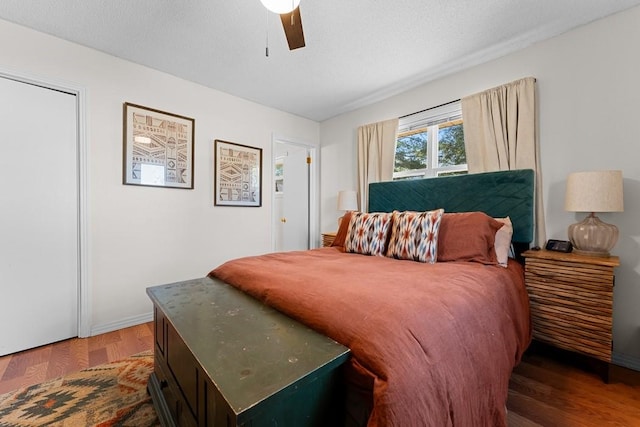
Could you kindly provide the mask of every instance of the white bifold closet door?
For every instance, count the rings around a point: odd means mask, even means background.
[[[0,349],[0,356],[76,336],[78,332],[79,238],[79,217],[77,113],[76,95],[0,77]]]

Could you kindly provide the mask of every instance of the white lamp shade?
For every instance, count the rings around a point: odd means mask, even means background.
[[[275,13],[279,14],[283,14],[288,13],[294,10],[299,4],[301,0],[260,0],[263,5],[269,10]]]
[[[621,171],[613,170],[608,171],[601,171],[579,172],[573,173],[568,176],[567,181],[565,200],[565,210],[575,212],[623,212],[623,179]]]
[[[357,204],[357,192],[352,190],[343,190],[338,192],[337,206],[337,210],[342,211],[355,211],[358,209]]]

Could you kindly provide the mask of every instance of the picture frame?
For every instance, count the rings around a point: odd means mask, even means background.
[[[233,206],[260,207],[262,203],[262,149],[254,147],[216,139],[214,143],[214,206]]]
[[[194,151],[195,119],[143,106],[125,102],[123,106],[123,184],[157,187],[190,189],[194,189]]]

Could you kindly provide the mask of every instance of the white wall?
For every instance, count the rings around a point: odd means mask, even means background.
[[[89,222],[89,286],[91,293],[91,329],[94,334],[141,320],[150,320],[152,306],[145,292],[145,287],[203,276],[226,259],[271,251],[271,136],[275,133],[318,146],[319,140],[318,123],[275,110],[101,53],[0,20],[0,68],[49,80],[66,81],[85,88],[88,95],[87,112],[87,128],[89,185],[88,194]],[[195,190],[155,188],[122,185],[122,110],[124,102],[131,102],[195,119]],[[259,208],[213,207],[213,139],[220,139],[263,148],[263,206]]]
[[[338,214],[335,209],[337,192],[342,189],[356,189],[356,131],[358,126],[414,112],[468,95],[526,76],[536,77],[538,84],[540,142],[547,238],[567,239],[566,226],[582,219],[584,215],[565,212],[563,208],[566,177],[572,171],[604,169],[621,169],[624,176],[625,213],[601,214],[603,220],[617,224],[620,230],[620,238],[613,252],[621,257],[621,265],[616,271],[614,310],[614,357],[617,363],[640,369],[640,223],[640,168],[638,164],[640,157],[637,126],[640,121],[640,57],[636,54],[640,41],[640,9],[638,7],[590,24],[496,60],[462,71],[362,109],[323,122],[320,129],[322,150],[321,230],[334,230]]]

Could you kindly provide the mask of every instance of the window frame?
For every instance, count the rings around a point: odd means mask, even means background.
[[[467,163],[455,165],[439,166],[439,132],[441,124],[448,124],[451,126],[462,124],[462,112],[461,101],[458,100],[433,108],[400,118],[398,128],[396,139],[396,145],[398,139],[407,136],[418,133],[427,132],[427,145],[426,149],[427,157],[426,168],[408,170],[397,172],[393,171],[393,180],[424,178],[433,177],[461,172],[465,173],[469,170]],[[397,149],[397,144],[394,150],[394,170],[395,168],[395,153]]]

